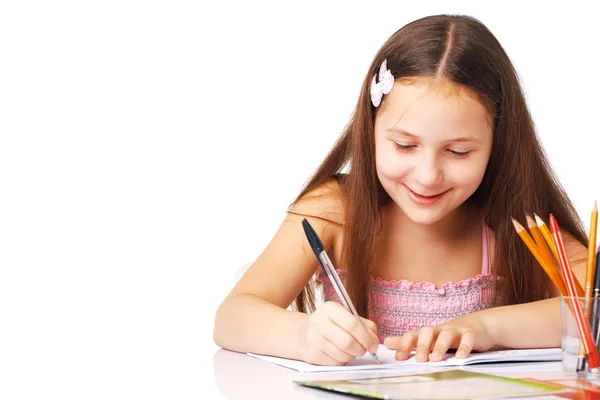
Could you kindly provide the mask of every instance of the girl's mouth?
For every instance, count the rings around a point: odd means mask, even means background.
[[[419,194],[413,191],[407,187],[410,198],[416,203],[422,205],[429,205],[437,203],[449,190],[433,195],[429,196]]]

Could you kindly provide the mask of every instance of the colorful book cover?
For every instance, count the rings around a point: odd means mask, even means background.
[[[530,378],[525,379],[534,382],[555,385],[570,389],[570,392],[557,394],[556,397],[560,399],[583,400],[591,400],[600,399],[600,382],[597,380],[590,380],[581,378],[542,380]]]
[[[371,398],[382,399],[440,399],[455,400],[476,398],[481,399],[496,399],[512,397],[539,396],[553,395],[572,391],[564,386],[545,382],[502,377],[486,374],[456,369],[433,372],[394,376],[376,377],[342,380],[293,381],[298,385]]]

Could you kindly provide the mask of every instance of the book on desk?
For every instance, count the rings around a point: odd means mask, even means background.
[[[404,361],[395,361],[395,351],[387,348],[383,345],[379,345],[378,354],[381,364],[375,363],[368,353],[353,360],[342,366],[325,366],[309,364],[301,361],[249,353],[248,356],[252,357],[303,373],[324,372],[341,372],[363,370],[381,370],[402,369],[406,368],[415,369],[440,368],[454,368],[484,364],[495,363],[524,362],[538,362],[559,361],[563,358],[561,348],[533,349],[497,350],[478,353],[474,352],[464,358],[457,358],[451,353],[446,354],[442,361],[436,362],[418,362],[412,357]]]

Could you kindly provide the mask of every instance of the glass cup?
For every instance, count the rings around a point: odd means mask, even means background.
[[[595,331],[598,331],[598,319],[597,315],[600,314],[600,302],[596,299],[591,299],[583,297],[575,297],[561,296],[560,302],[561,302],[562,352],[562,364],[563,372],[566,376],[591,377],[596,377],[600,376],[598,372],[589,370],[587,363],[583,364],[585,369],[578,371],[578,366],[582,361],[579,355],[581,341],[574,313],[572,309],[573,300],[579,304],[584,315],[586,314],[588,307],[590,315],[596,315],[596,321],[590,324],[592,331],[594,343],[597,343]]]

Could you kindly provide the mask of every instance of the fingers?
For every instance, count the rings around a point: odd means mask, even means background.
[[[379,338],[377,330],[377,326],[373,321],[360,317],[360,319],[363,325],[376,340],[379,344]]]
[[[470,329],[466,329],[460,332],[452,328],[442,329],[439,334],[434,346],[431,354],[429,357],[430,361],[441,361],[443,357],[450,347],[457,347],[456,357],[461,358],[468,356],[473,348],[475,340],[475,332]]]
[[[429,361],[429,355],[433,346],[434,341],[437,337],[437,330],[433,327],[423,327],[419,332],[416,348],[415,359],[418,362],[424,362]]]
[[[321,347],[317,349],[311,349],[308,354],[308,357],[304,360],[310,364],[319,365],[338,366],[345,365],[347,362],[337,360],[333,358],[324,351]]]
[[[441,361],[449,348],[457,348],[456,357],[465,357],[470,353],[474,346],[475,342],[475,331],[471,329],[460,329],[448,327],[425,327],[418,331],[408,332],[398,337],[387,337],[383,343],[390,349],[396,350],[396,360],[406,360],[410,355],[412,350],[416,348],[415,356],[415,360],[419,362],[434,361]]]
[[[451,346],[456,344],[460,339],[460,334],[456,330],[452,329],[442,329],[439,333],[433,347],[432,352],[429,356],[429,361],[441,361],[444,356],[450,347]]]
[[[338,325],[334,322],[329,324],[324,332],[324,338],[331,344],[341,351],[349,355],[353,358],[362,356],[367,351],[356,339],[351,333]]]
[[[357,356],[348,351],[344,351],[332,343],[338,342],[343,343],[347,342],[350,343],[355,342],[354,338],[330,320],[327,315],[318,315],[315,313],[310,317],[315,317],[310,320],[310,325],[307,330],[305,340],[302,347],[304,352],[303,360],[312,364],[323,365],[343,365]],[[357,343],[356,347],[361,348]]]
[[[413,331],[411,332],[407,332],[401,336],[397,337],[387,337],[384,342],[385,346],[392,350],[396,350],[396,354],[395,356],[396,360],[405,360],[409,357],[411,352],[416,346],[417,341],[419,332],[417,331]]]
[[[413,349],[416,349],[415,356],[415,360],[419,362],[424,362],[429,361],[430,352],[436,339],[438,336],[438,329],[434,327],[425,327],[418,331],[407,332],[398,337],[387,337],[384,342],[385,346],[396,351],[395,359],[401,361],[409,358]]]
[[[325,338],[323,338],[322,350],[325,355],[330,358],[335,362],[335,365],[343,365],[352,360],[356,358],[356,355],[352,354],[340,349],[336,345]]]
[[[334,324],[338,326],[341,330],[346,332],[349,336],[343,335],[338,332],[330,332],[332,336],[327,336],[330,342],[334,343],[340,349],[356,356],[361,356],[367,351],[373,352],[377,350],[379,340],[376,333],[376,326],[373,322],[363,318],[360,321],[344,307],[337,303],[329,307],[337,308],[336,312],[331,312],[329,316]]]
[[[377,328],[374,322],[363,318],[359,319],[339,303],[327,302],[314,312],[307,316],[305,328],[301,333],[304,346],[302,359],[308,362],[323,365],[343,365],[355,358],[362,356],[368,351],[373,352],[377,350],[379,340],[377,334]]]
[[[456,356],[460,358],[468,356],[473,348],[475,343],[475,332],[469,329],[463,332],[461,340],[459,345],[457,349]]]

